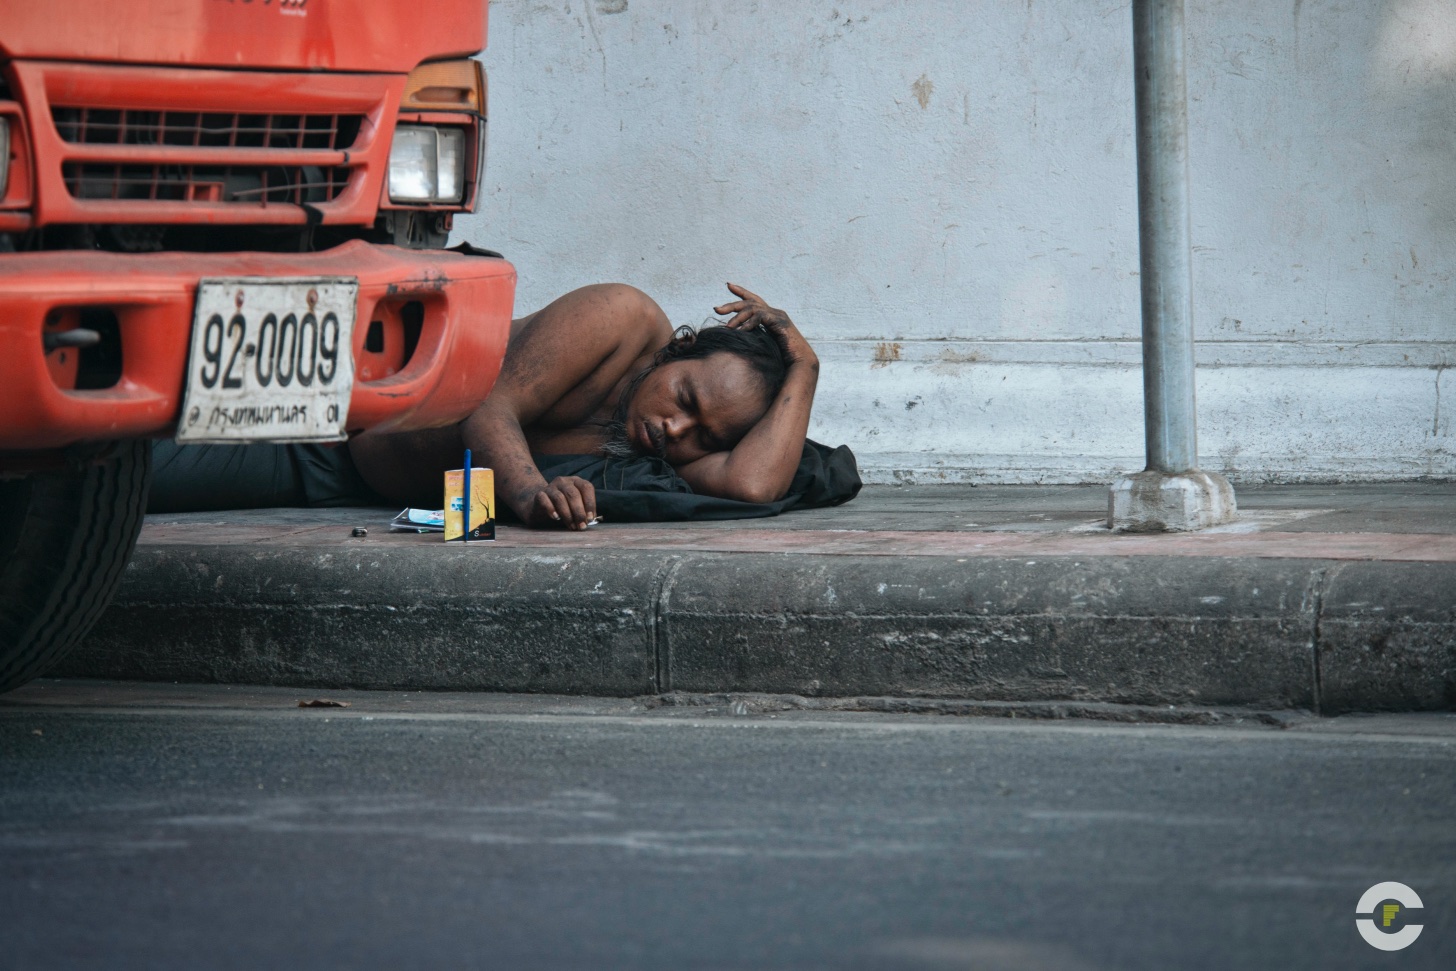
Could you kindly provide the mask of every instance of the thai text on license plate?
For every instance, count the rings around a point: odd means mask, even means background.
[[[344,441],[354,373],[352,340],[355,322],[358,284],[354,278],[260,279],[203,279],[198,286],[182,415],[176,436],[178,443],[271,442]]]

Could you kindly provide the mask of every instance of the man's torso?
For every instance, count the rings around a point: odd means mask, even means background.
[[[634,347],[601,363],[522,430],[532,454],[593,454],[605,440],[604,423],[611,418],[630,379],[651,363],[653,353],[672,337],[669,325],[660,334],[652,333],[642,348]],[[440,493],[442,471],[462,467],[464,446],[459,424],[430,430],[380,435],[362,435],[349,443],[350,454],[361,477],[377,493],[398,502],[415,503]],[[519,336],[536,322],[539,312],[513,321],[503,376],[511,363],[512,351],[520,347]],[[475,456],[473,462],[486,466],[489,456]]]

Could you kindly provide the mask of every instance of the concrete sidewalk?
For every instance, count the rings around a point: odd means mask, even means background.
[[[849,506],[733,523],[599,526],[582,535],[501,527],[497,543],[446,546],[435,536],[387,532],[392,510],[277,510],[150,517],[116,603],[58,674],[79,677],[353,687],[551,692],[622,696],[674,692],[761,692],[824,697],[865,696],[1309,709],[1320,711],[1456,709],[1456,484],[1240,487],[1240,522],[1196,535],[1111,535],[1103,526],[1106,486],[870,486]]]

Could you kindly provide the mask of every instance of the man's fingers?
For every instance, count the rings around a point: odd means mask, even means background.
[[[533,501],[536,515],[543,516],[552,520],[559,520],[560,516],[556,510],[552,496],[549,489],[537,493]]]
[[[573,515],[569,498],[560,488],[552,486],[551,491],[551,496],[556,514],[556,518],[564,525],[570,527],[573,522]]]
[[[531,514],[532,524],[543,525],[551,520],[572,529],[585,529],[588,522],[596,516],[595,490],[589,481],[576,477],[559,477],[551,482],[534,496]]]
[[[562,477],[553,481],[552,487],[561,498],[557,505],[563,513],[562,517],[571,528],[584,529],[587,522],[591,517],[587,511],[589,505],[582,489],[591,490],[590,483],[575,477]],[[565,509],[561,509],[564,502]]]
[[[726,284],[728,289],[736,295],[745,300],[760,303],[764,302],[759,296],[736,284],[730,282]]]
[[[769,327],[778,323],[776,315],[780,313],[771,309],[761,297],[736,284],[727,283],[729,290],[742,299],[713,308],[718,315],[733,314],[732,318],[725,322],[725,326],[737,329],[752,329],[756,327]]]
[[[579,529],[583,528],[588,519],[586,512],[585,504],[579,491],[574,484],[568,483],[561,488],[567,499],[571,515],[570,522],[573,527]]]
[[[589,481],[580,479],[577,482],[583,499],[588,521],[597,517],[594,486]]]
[[[542,505],[545,517],[549,519],[566,525],[570,525],[570,507],[565,497],[553,482],[538,494],[538,501]]]

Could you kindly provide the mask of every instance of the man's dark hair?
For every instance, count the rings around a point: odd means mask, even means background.
[[[720,326],[710,326],[699,330],[685,324],[675,331],[672,340],[654,355],[652,368],[673,361],[703,358],[719,352],[731,353],[743,358],[762,379],[771,400],[782,387],[787,375],[788,365],[778,339],[762,328],[743,330]]]
[[[625,389],[615,409],[612,419],[603,422],[607,430],[607,438],[600,450],[609,456],[626,457],[633,453],[626,434],[625,421],[629,404],[643,380],[655,369],[667,363],[705,358],[716,353],[730,353],[742,358],[762,380],[766,402],[771,403],[782,388],[787,377],[789,363],[778,338],[764,329],[741,330],[718,325],[698,329],[685,325],[678,328],[669,342],[655,353],[651,364],[634,377]]]

